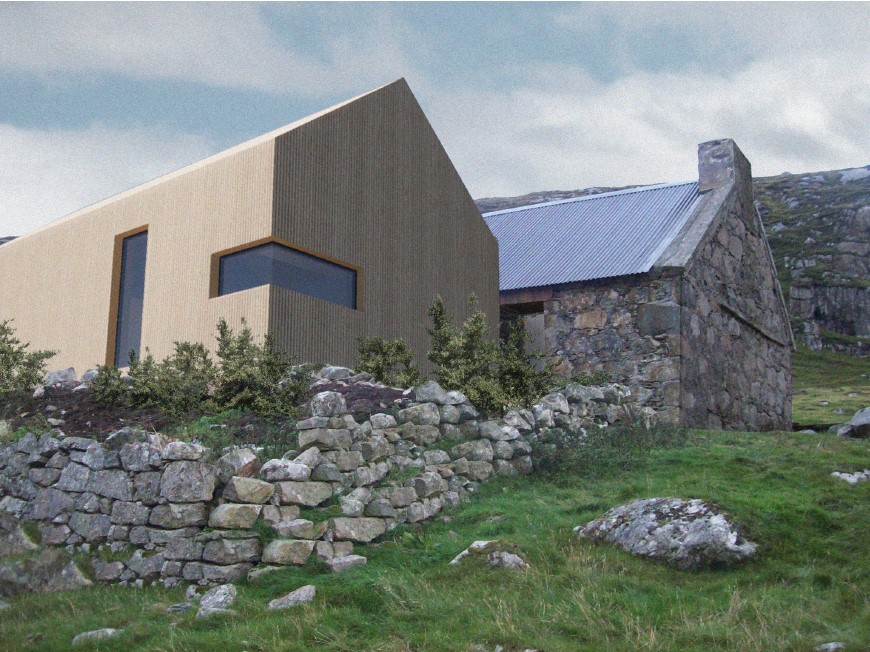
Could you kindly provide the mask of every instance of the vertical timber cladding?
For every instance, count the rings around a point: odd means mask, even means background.
[[[105,361],[110,335],[114,335],[112,296],[117,280],[113,275],[116,238],[148,224],[148,253],[145,280],[141,344],[159,359],[171,353],[175,341],[203,342],[214,349],[216,323],[221,316],[236,328],[244,316],[256,334],[263,335],[268,327],[268,288],[263,287],[213,299],[209,299],[210,257],[213,252],[271,235],[274,136],[242,145],[90,207],[3,246],[0,255],[0,319],[13,319],[18,336],[33,348],[58,350],[58,355],[49,362],[53,368],[72,366],[80,373]],[[27,292],[20,291],[25,277]]]
[[[467,296],[476,293],[495,338],[498,326],[498,245],[404,80],[399,80],[277,137],[275,151],[274,238],[345,261],[359,268],[365,301],[357,311],[271,286],[270,329],[278,344],[296,356],[297,360],[352,365],[357,362],[357,337],[403,337],[414,349],[417,363],[429,371],[426,353],[429,347],[427,310],[436,294],[441,294],[449,313],[462,320],[468,313]]]

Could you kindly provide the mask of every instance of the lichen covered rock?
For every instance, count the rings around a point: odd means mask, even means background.
[[[676,498],[653,498],[636,501],[610,510],[602,516],[574,530],[580,537],[598,542],[604,541],[615,544],[636,555],[662,560],[682,570],[698,570],[711,567],[727,567],[746,560],[755,554],[757,546],[743,537],[737,528],[719,510],[699,499],[687,500]]]

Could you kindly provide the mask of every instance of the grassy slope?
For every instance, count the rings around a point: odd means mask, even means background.
[[[870,359],[844,355],[826,351],[815,352],[801,347],[793,356],[793,422],[800,424],[832,424],[847,421],[858,410],[870,404]],[[829,405],[819,405],[826,401]],[[843,410],[839,415],[835,410]]]
[[[79,593],[18,596],[0,620],[0,649],[61,650],[77,632],[103,627],[125,627],[124,636],[98,645],[105,650],[465,650],[473,643],[500,644],[513,651],[532,647],[544,650],[809,650],[822,641],[841,640],[860,650],[870,642],[870,551],[866,544],[870,519],[870,483],[853,487],[829,477],[830,471],[870,467],[867,442],[839,440],[827,435],[697,433],[686,448],[655,451],[647,467],[594,479],[493,481],[484,486],[480,497],[450,512],[451,522],[399,530],[390,542],[357,549],[369,558],[369,566],[339,575],[321,574],[316,566],[280,571],[254,586],[240,586],[236,617],[197,621],[192,615],[169,616],[165,607],[183,600],[183,590],[101,588]],[[685,573],[629,556],[621,551],[576,540],[570,529],[629,499],[664,495],[711,499],[734,516],[761,547],[758,557],[738,570]],[[517,543],[533,565],[531,571],[516,572],[449,567],[446,563],[471,540],[500,538]],[[275,613],[266,611],[264,603],[306,583],[316,584],[319,593],[313,605]]]

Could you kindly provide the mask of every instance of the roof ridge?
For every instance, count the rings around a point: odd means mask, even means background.
[[[25,238],[59,224],[64,223],[81,215],[122,200],[162,183],[179,177],[235,155],[267,143],[355,102],[384,90],[393,85],[408,82],[402,77],[393,81],[297,119],[264,133],[235,144],[198,160],[162,174],[86,205],[23,234],[18,238]]]
[[[683,182],[677,182],[642,186],[621,190],[569,198],[544,202],[490,212],[481,214],[486,220],[486,218],[499,216],[505,214],[548,206],[585,201],[635,193],[650,191],[681,186],[686,186],[699,183],[696,181],[687,181]]]

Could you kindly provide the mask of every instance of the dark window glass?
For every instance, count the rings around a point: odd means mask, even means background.
[[[357,271],[275,243],[268,243],[224,256],[220,259],[219,276],[219,296],[267,284],[271,284],[319,298],[351,308],[356,308]]]
[[[147,232],[143,232],[123,239],[116,336],[115,357],[115,366],[120,367],[127,366],[131,350],[138,356],[140,348],[147,244]]]

